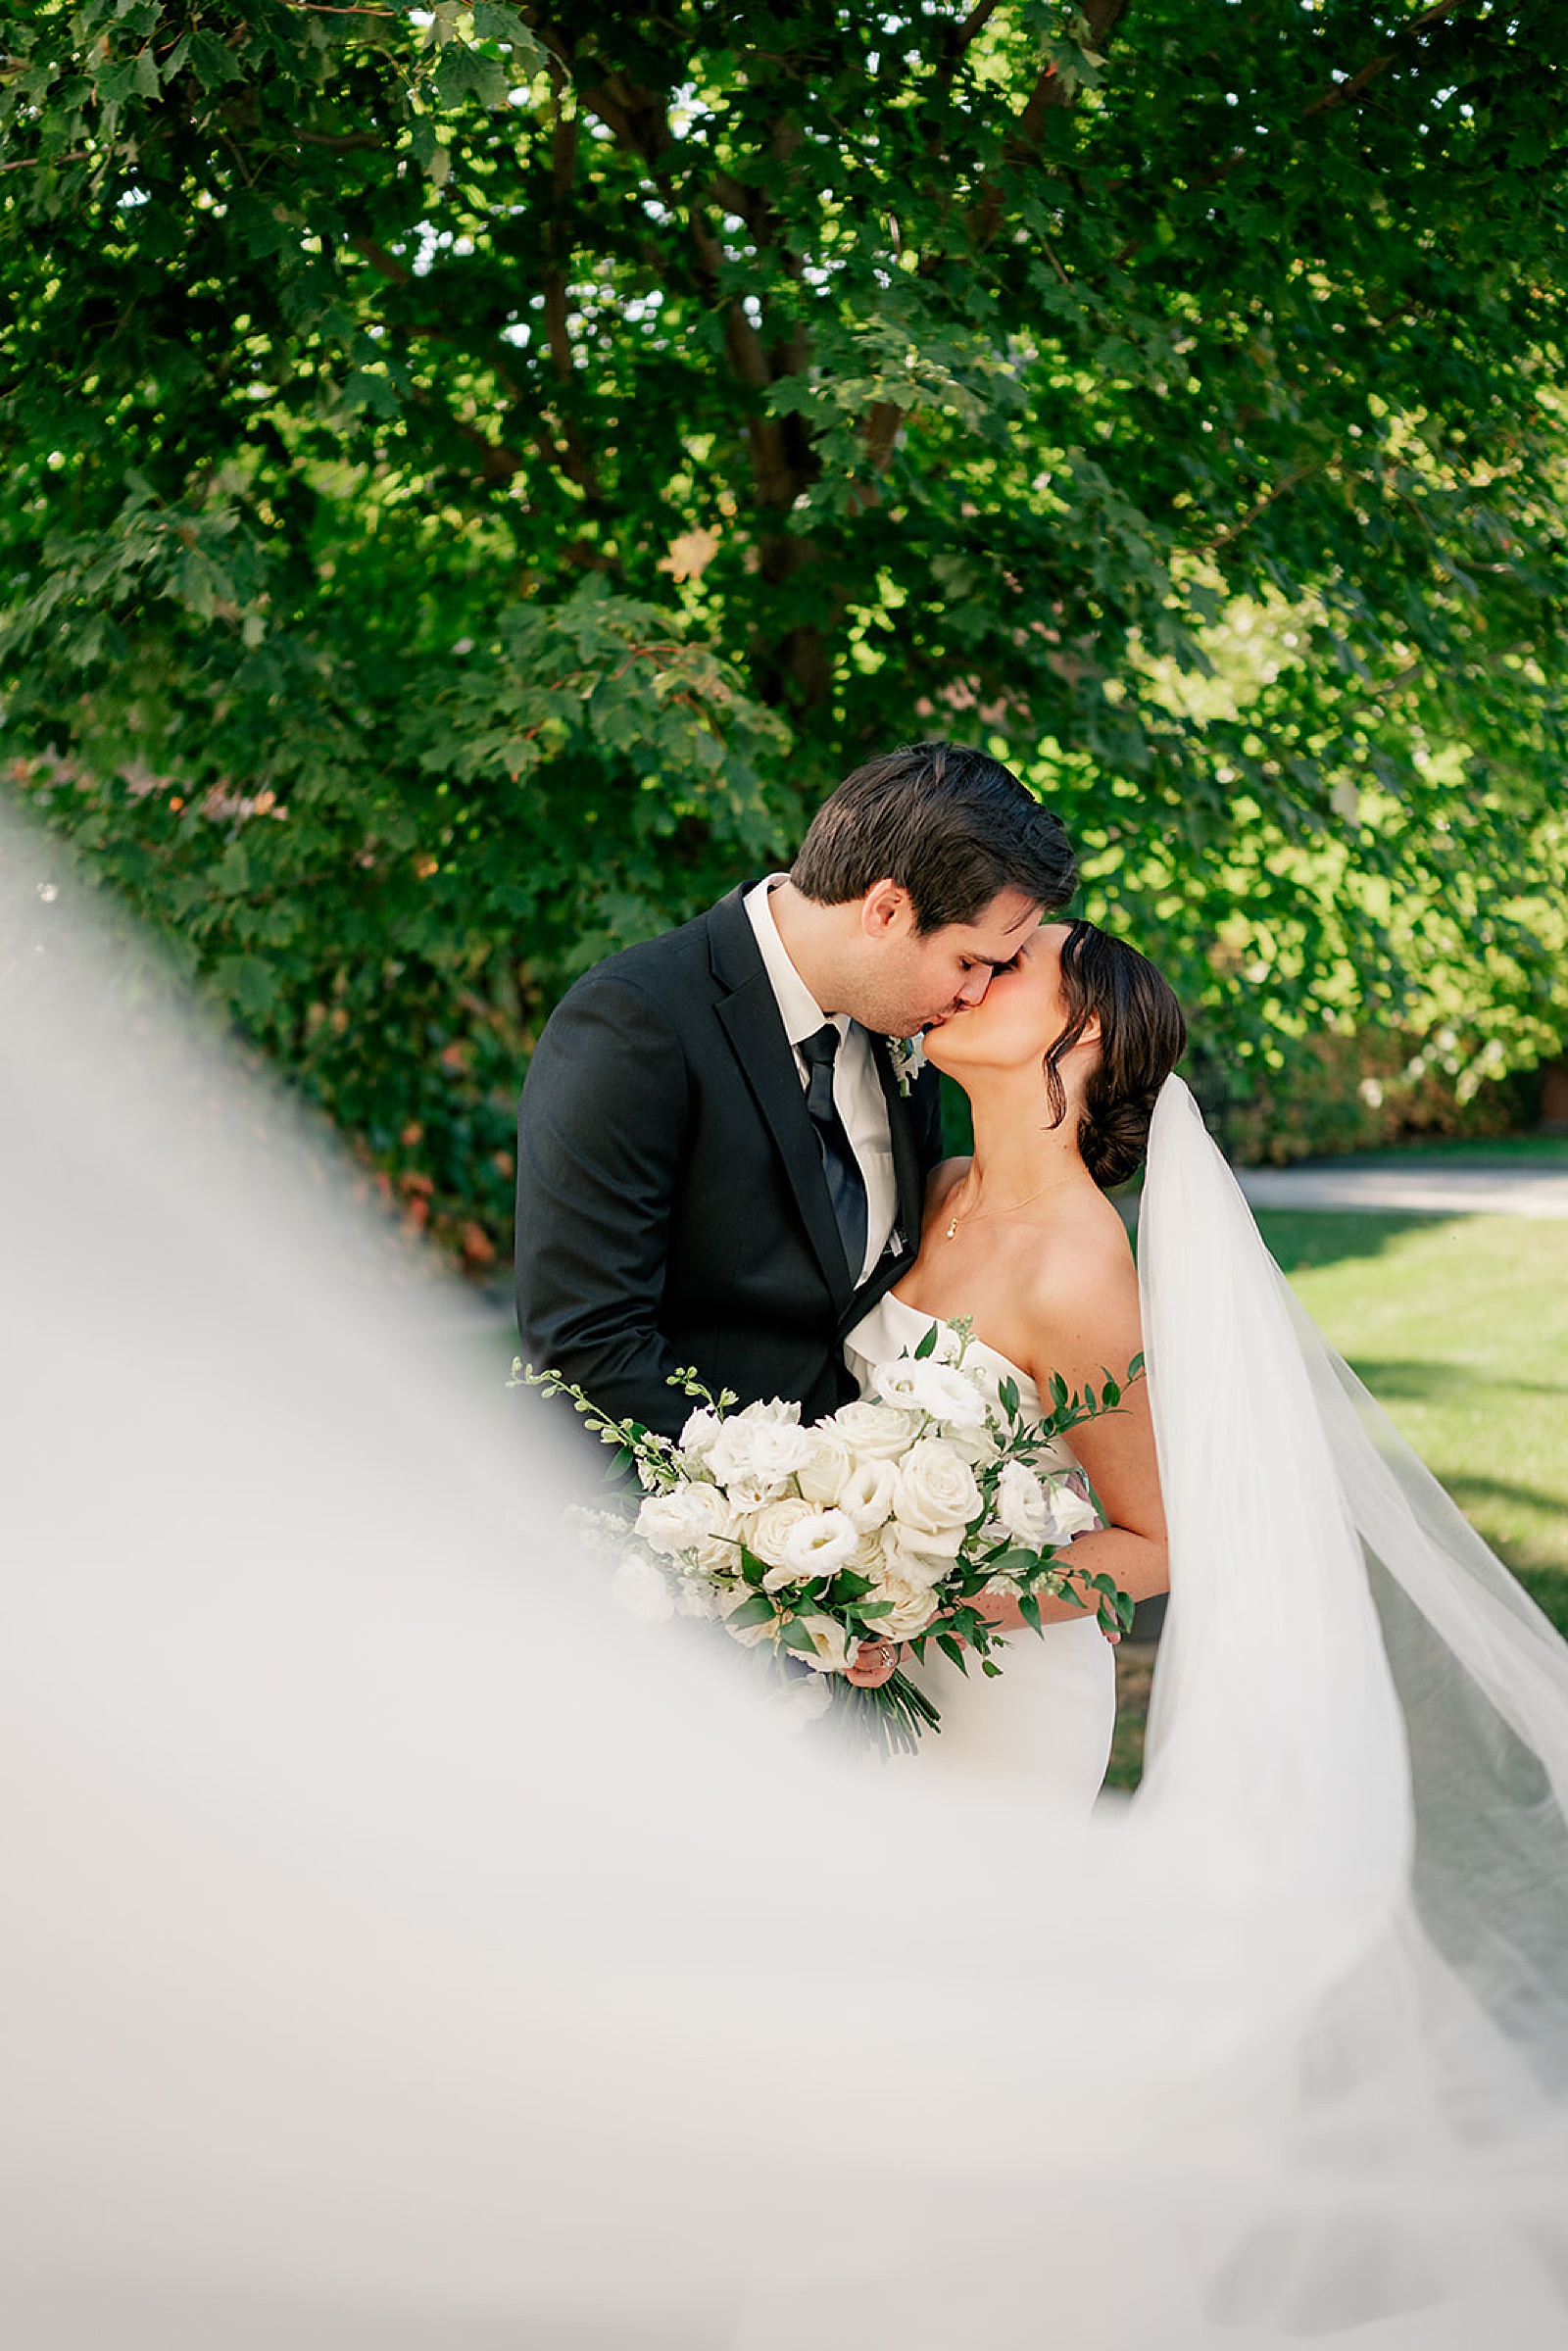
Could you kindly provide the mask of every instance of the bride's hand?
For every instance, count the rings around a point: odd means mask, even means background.
[[[867,1641],[859,1644],[855,1663],[848,1668],[846,1677],[854,1686],[865,1689],[877,1689],[892,1678],[898,1667],[899,1648],[896,1642],[884,1641]]]

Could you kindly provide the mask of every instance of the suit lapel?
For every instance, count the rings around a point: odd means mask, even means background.
[[[710,916],[713,972],[729,991],[714,1007],[749,1087],[778,1150],[813,1249],[836,1305],[841,1309],[855,1292],[816,1143],[807,1112],[799,1071],[743,901],[743,890],[736,890],[718,904]]]

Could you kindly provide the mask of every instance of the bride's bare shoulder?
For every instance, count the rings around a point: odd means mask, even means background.
[[[1032,1260],[1024,1308],[1036,1347],[1056,1362],[1080,1356],[1099,1361],[1124,1348],[1129,1355],[1138,1349],[1140,1318],[1137,1269],[1127,1229],[1115,1205],[1099,1193],[1076,1197]]]

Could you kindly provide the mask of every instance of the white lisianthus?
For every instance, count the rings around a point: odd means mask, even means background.
[[[810,1461],[816,1445],[812,1433],[785,1420],[742,1415],[723,1423],[708,1453],[708,1466],[718,1483],[733,1490],[745,1482],[749,1490],[772,1489],[763,1498],[777,1498],[793,1475]]]
[[[897,1641],[911,1639],[925,1631],[937,1613],[939,1604],[931,1585],[894,1567],[889,1567],[876,1579],[874,1591],[867,1596],[875,1601],[892,1603],[891,1613],[873,1619],[876,1637]]]
[[[682,1428],[678,1442],[678,1451],[691,1462],[706,1464],[713,1444],[724,1425],[722,1417],[707,1405],[693,1409]]]
[[[617,1565],[613,1580],[613,1597],[625,1613],[640,1622],[651,1623],[666,1620],[674,1613],[674,1600],[664,1575],[650,1561],[636,1552],[626,1552]]]
[[[923,1439],[910,1445],[898,1464],[897,1518],[908,1527],[933,1533],[957,1525],[960,1533],[981,1508],[980,1493],[971,1468],[951,1445],[941,1439]]]
[[[831,1704],[831,1691],[824,1676],[793,1677],[787,1686],[787,1704],[792,1713],[802,1724],[819,1719]]]
[[[1054,1537],[1052,1512],[1040,1480],[1019,1460],[1006,1461],[999,1477],[996,1494],[996,1514],[1004,1533],[1014,1542],[1030,1549],[1040,1552]]]
[[[720,1573],[738,1566],[737,1541],[741,1531],[735,1513],[724,1494],[717,1488],[702,1481],[681,1484],[665,1494],[651,1495],[641,1503],[635,1524],[636,1531],[652,1549],[666,1556],[687,1555],[705,1573]]]
[[[1050,1515],[1050,1540],[1054,1544],[1071,1541],[1076,1535],[1099,1528],[1102,1523],[1092,1500],[1082,1487],[1079,1474],[1051,1478],[1047,1491],[1047,1497]]]
[[[884,1523],[893,1513],[898,1497],[898,1471],[891,1461],[878,1458],[861,1459],[841,1489],[837,1506],[861,1534],[869,1533]]]
[[[802,1496],[822,1505],[837,1504],[844,1486],[856,1469],[856,1456],[845,1438],[829,1426],[812,1430],[814,1448],[811,1458],[795,1476]]]
[[[833,1414],[829,1424],[848,1445],[861,1463],[868,1459],[897,1460],[916,1436],[916,1424],[909,1414],[866,1399],[846,1404]]]
[[[886,1403],[902,1410],[919,1412],[956,1428],[974,1430],[985,1427],[987,1400],[972,1379],[959,1368],[931,1357],[922,1359],[904,1358],[876,1367],[872,1383],[878,1396]]]
[[[796,1652],[806,1664],[818,1673],[845,1672],[852,1661],[850,1645],[852,1638],[838,1621],[824,1615],[813,1614],[796,1618],[812,1642],[812,1653]]]
[[[782,1566],[793,1577],[804,1581],[834,1575],[853,1556],[859,1539],[856,1526],[840,1509],[828,1508],[812,1510],[809,1516],[799,1519],[784,1537]]]

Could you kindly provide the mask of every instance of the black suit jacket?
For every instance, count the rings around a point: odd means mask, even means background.
[[[744,904],[745,885],[685,927],[613,955],[577,981],[550,1018],[535,1050],[518,1110],[516,1305],[524,1360],[561,1370],[612,1414],[674,1435],[691,1406],[665,1380],[678,1365],[695,1365],[709,1387],[733,1389],[742,1403],[776,1396],[800,1400],[807,1421],[832,1410],[853,1392],[840,1360],[841,1337],[911,1264],[919,1238],[924,1176],[940,1156],[938,1079],[927,1069],[902,1098],[884,1041],[872,1041],[889,1113],[898,1200],[894,1241],[867,1282],[858,1287],[846,1262],[797,1066]]]

